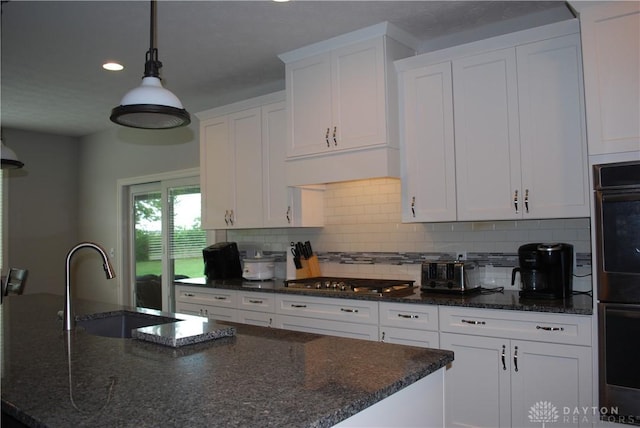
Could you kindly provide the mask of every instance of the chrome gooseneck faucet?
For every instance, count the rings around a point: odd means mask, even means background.
[[[66,257],[65,279],[66,283],[65,292],[64,321],[64,330],[68,331],[73,329],[75,325],[75,320],[73,314],[71,299],[70,274],[70,269],[72,256],[79,250],[83,248],[92,248],[100,254],[103,260],[103,266],[107,279],[111,279],[115,277],[115,274],[107,255],[104,249],[97,244],[90,242],[84,242],[77,245],[70,250]]]

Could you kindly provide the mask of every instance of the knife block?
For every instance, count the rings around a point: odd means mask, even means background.
[[[301,258],[300,261],[302,267],[300,269],[296,269],[296,279],[303,279],[308,278],[312,276],[311,273],[309,265],[308,260]]]
[[[311,277],[317,277],[321,276],[320,266],[319,263],[318,259],[316,255],[312,255],[308,260],[306,260],[309,269],[309,273]]]

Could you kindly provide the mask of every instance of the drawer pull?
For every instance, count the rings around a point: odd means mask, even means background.
[[[357,309],[341,308],[340,307],[340,311],[344,312],[353,313],[358,313],[358,311]]]
[[[191,293],[184,293],[184,296],[187,297],[195,297],[195,294]]]
[[[291,304],[291,307],[296,308],[306,308],[307,306],[308,305],[298,304]]]
[[[539,329],[547,331],[564,331],[564,328],[562,327],[558,327],[540,326],[536,326],[536,329]]]
[[[505,358],[506,356],[506,345],[503,345],[502,348],[501,357],[501,361],[503,366],[503,370],[507,371]]]
[[[485,325],[486,323],[485,321],[481,321],[469,320],[462,319],[461,322],[463,323],[475,325]]]
[[[518,348],[519,347],[515,346],[514,357],[514,364],[515,372],[518,372]]]
[[[416,319],[420,317],[418,315],[402,314],[398,314],[398,317],[412,319]]]
[[[249,303],[256,304],[261,304],[264,302],[261,300],[249,300]]]
[[[219,300],[227,300],[227,297],[221,296],[214,296],[214,299]]]

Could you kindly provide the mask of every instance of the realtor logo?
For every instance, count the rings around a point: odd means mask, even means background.
[[[545,424],[551,422],[557,422],[560,416],[557,409],[551,402],[545,401],[541,401],[536,403],[530,408],[528,416],[530,422],[535,422],[542,423],[542,428],[545,428]]]

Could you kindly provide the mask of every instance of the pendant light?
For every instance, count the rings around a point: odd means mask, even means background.
[[[147,129],[170,129],[188,125],[190,121],[190,116],[178,98],[170,91],[164,88],[159,77],[159,70],[163,65],[158,59],[158,52],[154,45],[155,38],[156,0],[151,0],[150,39],[150,47],[146,54],[145,70],[141,85],[128,92],[122,99],[120,105],[114,108],[109,119],[117,124],[129,127]]]
[[[0,149],[1,165],[1,169],[16,169],[24,167],[24,163],[18,160],[16,155],[14,151],[8,147],[4,145],[0,130]]]

